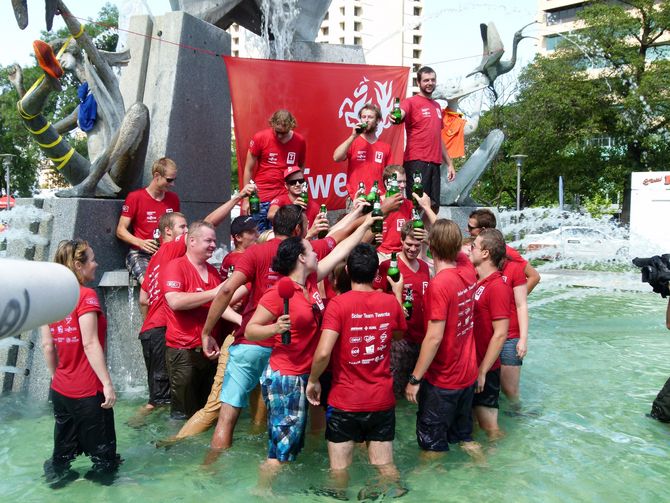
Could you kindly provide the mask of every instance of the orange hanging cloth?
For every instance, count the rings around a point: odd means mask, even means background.
[[[33,41],[33,49],[39,65],[47,74],[56,79],[60,79],[64,73],[55,53],[50,45],[40,40]]]
[[[463,114],[445,108],[443,111],[443,127],[441,133],[442,140],[447,150],[449,155],[453,159],[465,156],[464,145],[464,127],[467,121],[463,118]]]

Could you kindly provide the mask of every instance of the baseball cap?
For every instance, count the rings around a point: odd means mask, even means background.
[[[236,235],[240,234],[245,231],[248,231],[256,229],[257,225],[253,218],[248,215],[242,215],[244,216],[239,216],[234,219],[231,224],[231,235]]]
[[[297,172],[302,172],[302,168],[301,167],[296,165],[291,165],[293,166],[288,166],[284,171],[284,179],[285,179],[289,176]]]

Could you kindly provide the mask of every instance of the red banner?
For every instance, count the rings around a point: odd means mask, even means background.
[[[287,109],[294,115],[298,124],[296,130],[304,136],[307,146],[305,173],[311,196],[319,203],[325,203],[329,209],[345,208],[347,162],[333,162],[333,152],[351,133],[351,129],[358,121],[358,112],[363,105],[370,102],[379,105],[384,118],[377,131],[378,137],[392,146],[391,163],[401,164],[403,156],[404,128],[392,126],[388,118],[395,97],[404,97],[407,89],[408,68],[379,66],[266,60],[224,57],[228,73],[233,109],[239,176],[241,182],[250,139],[258,131],[268,127],[268,119],[277,109]]]

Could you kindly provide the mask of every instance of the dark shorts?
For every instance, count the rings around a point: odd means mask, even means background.
[[[440,202],[441,181],[440,178],[440,164],[416,160],[410,160],[403,163],[407,178],[406,195],[408,199],[413,200],[411,193],[412,192],[413,176],[418,170],[421,173],[424,192],[430,196],[432,202],[432,206],[439,208]]]
[[[517,344],[519,340],[517,337],[512,339],[507,339],[503,345],[500,355],[500,360],[502,365],[511,366],[520,366],[523,364],[523,360],[518,357],[516,349]]]
[[[391,350],[390,363],[393,380],[394,393],[397,398],[404,397],[406,387],[409,381],[409,377],[414,369],[419,355],[421,345],[402,339],[392,341]]]
[[[147,375],[149,394],[149,398],[148,403],[155,406],[169,404],[170,402],[170,388],[165,359],[165,339],[166,327],[156,327],[140,333],[139,338],[141,342],[144,360],[147,371]]]
[[[473,407],[480,406],[499,409],[500,381],[500,368],[487,372],[484,388],[481,393],[475,393],[473,399]]]
[[[418,396],[418,402],[419,406],[417,414],[416,433],[419,447],[424,450],[435,451],[449,451],[449,443],[472,441],[473,420],[472,415],[472,404],[475,385],[462,389],[448,389],[437,387],[424,380],[421,384]]]
[[[140,285],[142,284],[147,267],[152,255],[140,250],[133,250],[135,249],[129,251],[126,257],[126,267],[130,274],[137,280]]]
[[[50,396],[53,406],[55,420],[54,437],[54,447],[51,463],[56,472],[67,468],[77,455],[83,453],[89,456],[93,462],[94,468],[106,471],[114,471],[118,466],[119,461],[116,452],[116,440],[113,409],[104,409],[100,406],[104,401],[103,393],[99,393],[92,397],[78,398],[69,398],[51,389]]]
[[[330,391],[332,387],[332,371],[327,370],[322,373],[319,379],[321,386],[320,402],[322,407],[327,410],[328,406],[328,399]]]
[[[365,412],[349,412],[328,406],[326,413],[326,429],[325,436],[328,441],[335,443],[339,443],[351,441],[355,442],[372,441],[393,441],[395,434],[395,408],[388,409],[383,411]]]
[[[178,349],[166,347],[166,363],[170,384],[171,406],[171,416],[176,419],[185,419],[191,416],[206,404],[216,373],[217,363],[205,357],[200,348],[190,349]]]

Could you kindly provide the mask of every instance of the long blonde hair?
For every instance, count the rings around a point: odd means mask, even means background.
[[[78,238],[71,240],[64,240],[59,243],[54,259],[54,262],[61,264],[69,268],[75,275],[80,284],[83,284],[83,278],[75,266],[76,261],[85,264],[88,260],[87,251],[90,247],[87,241]]]

